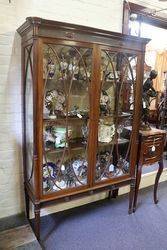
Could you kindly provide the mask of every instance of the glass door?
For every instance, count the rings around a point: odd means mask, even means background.
[[[89,173],[88,162],[88,150],[89,128],[89,118],[90,104],[89,93],[91,80],[92,49],[76,46],[52,44],[44,44],[43,55],[43,68],[44,90],[43,124],[43,193],[46,194],[52,192],[56,192],[84,186],[88,185],[88,177]]]
[[[28,182],[31,187],[34,188],[35,184],[34,171],[34,161],[33,157],[34,149],[34,130],[33,125],[34,121],[33,102],[33,51],[33,45],[30,45],[24,48],[25,64],[24,93],[24,119],[25,139],[24,137],[25,145],[25,153],[24,158],[26,169],[26,174],[25,172],[27,182]]]
[[[99,103],[99,111],[98,134],[98,148],[96,157],[95,178],[96,183],[103,181],[106,181],[112,178],[119,178],[129,174],[130,163],[129,160],[129,156],[131,145],[131,137],[128,136],[126,128],[132,125],[134,104],[134,92],[136,80],[136,61],[137,57],[131,53],[115,52],[108,50],[102,50],[101,59],[101,86],[100,91],[101,91]]]

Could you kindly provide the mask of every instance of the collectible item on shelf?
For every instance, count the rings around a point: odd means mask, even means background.
[[[112,154],[108,151],[103,151],[105,152],[101,152],[97,155],[96,170],[96,179],[104,179],[112,177],[114,175],[115,167],[113,164],[113,158]]]
[[[57,178],[58,168],[53,162],[48,162],[44,164],[43,167],[43,186],[44,190],[49,191],[47,190],[52,190],[54,185],[53,179],[54,181]]]
[[[110,113],[109,101],[109,97],[106,91],[102,90],[100,98],[100,108],[101,114],[102,114],[106,115]]]
[[[87,170],[88,164],[86,160],[81,157],[79,157],[68,162],[67,160],[65,163],[60,166],[60,160],[56,161],[58,163],[48,162],[43,165],[43,187],[45,191],[58,190],[62,188],[72,187],[76,186],[81,183],[79,182],[86,183],[87,181]]]
[[[155,79],[157,77],[158,73],[154,70],[153,69],[150,73],[149,77],[144,83],[143,88],[142,105],[142,119],[141,130],[149,130],[151,129],[148,121],[149,115],[149,110],[151,101],[157,96],[157,91],[154,89],[153,84],[153,79]]]
[[[129,162],[125,160],[123,160],[123,169],[122,169],[125,174],[129,172]]]
[[[120,156],[117,162],[117,165],[114,165],[113,162],[113,158],[112,154],[108,151],[103,151],[105,152],[101,152],[97,155],[96,172],[96,179],[103,179],[103,180],[107,178],[111,178],[117,176],[121,176],[128,173],[129,171],[129,162],[125,160],[122,156]]]
[[[51,79],[54,77],[56,68],[55,69],[55,65],[51,58],[48,58],[47,70],[48,78]]]
[[[83,137],[83,142],[82,143],[86,144],[87,143],[88,135],[88,128],[87,124],[83,124],[85,125],[82,125],[81,129]]]
[[[116,176],[120,176],[123,175],[123,168],[124,160],[121,156],[118,160],[117,165],[115,170],[115,174]]]
[[[106,73],[105,76],[105,81],[110,81],[115,80],[119,78],[118,76],[118,72],[116,70],[114,73],[110,71]]]
[[[56,71],[56,66],[54,62],[54,58],[52,54],[52,52],[50,48],[48,48],[45,52],[44,50],[43,65],[43,75],[44,79],[53,79]]]
[[[74,105],[72,109],[69,113],[69,115],[76,116],[77,116],[78,113],[79,115],[79,106],[75,105]]]
[[[45,105],[47,109],[48,109],[50,113],[49,114],[49,118],[54,119],[57,117],[56,114],[63,114],[63,113],[65,106],[65,96],[62,91],[59,91],[55,89],[53,90],[47,91],[45,98]]]
[[[129,171],[129,162],[126,160],[121,156],[120,156],[118,160],[117,165],[115,169],[115,174],[116,176],[120,176],[124,174],[127,174]]]
[[[123,124],[118,124],[117,129],[118,136],[118,140],[122,139],[121,138],[121,134],[123,130],[124,126]]]
[[[67,79],[67,75],[68,63],[66,61],[64,57],[64,55],[60,56],[62,57],[62,59],[60,63],[60,73],[61,71],[60,79],[63,80]]]
[[[47,149],[61,148],[69,146],[68,143],[72,136],[72,130],[69,126],[67,130],[66,127],[47,126],[46,126],[44,132],[44,136],[45,148]],[[66,138],[66,134],[67,132],[67,136]]]
[[[66,139],[66,128],[64,127],[55,127],[54,131],[56,139],[55,140],[55,148],[60,148],[69,146],[68,145],[68,143]]]
[[[66,187],[69,187],[76,186],[76,180],[75,173],[72,167],[70,162],[69,162],[65,165],[65,169],[63,175],[63,180],[65,181],[66,185]]]
[[[87,175],[87,170],[88,164],[87,160],[82,158],[78,157],[78,159],[77,159],[72,162],[72,166],[76,174],[80,179],[81,177],[81,180],[86,179]]]
[[[74,105],[71,110],[72,111],[68,112],[68,116],[75,116],[79,118],[86,117],[84,118],[88,117],[88,109],[79,109],[79,106],[75,105]]]
[[[74,55],[73,59],[71,59],[71,61],[69,65],[68,64],[68,69],[70,73],[73,78],[73,80],[78,80],[79,78],[79,68],[77,64],[79,63],[77,63],[77,59]]]
[[[63,170],[61,167],[61,181],[63,180],[67,188],[68,187],[73,187],[79,185],[80,185],[87,182],[87,168],[88,164],[86,160],[79,156],[77,157],[79,158],[72,159],[65,162],[63,166]]]
[[[66,128],[62,128],[64,127],[60,128],[56,128],[55,130],[55,134],[56,138],[55,145],[56,148],[68,146],[66,142]]]
[[[114,124],[110,125],[106,125],[102,123],[99,124],[98,137],[98,141],[101,142],[107,143],[111,142],[115,133],[115,126]]]
[[[44,133],[44,137],[45,149],[50,148],[55,148],[56,136],[54,131],[54,127],[52,126],[48,126],[46,127],[45,128]]]

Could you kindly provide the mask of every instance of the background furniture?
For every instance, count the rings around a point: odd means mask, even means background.
[[[158,116],[157,122],[157,126],[158,128],[167,130],[167,71],[165,71],[164,74],[164,91],[161,95],[161,96],[157,110]]]
[[[145,45],[148,40],[82,26],[41,19],[36,17],[28,17],[26,21],[18,30],[22,38],[22,66],[24,117],[24,179],[27,217],[29,218],[29,200],[34,204],[35,224],[35,232],[38,239],[40,238],[40,209],[55,201],[68,200],[100,191],[107,190],[115,196],[119,187],[130,184],[129,205],[129,210],[131,214],[134,193],[135,179],[135,169],[137,154],[137,142],[140,119],[141,93]],[[128,124],[132,125],[132,131],[129,141],[124,137],[122,131]]]
[[[140,129],[139,138],[139,146],[137,168],[136,180],[135,193],[133,208],[134,213],[135,212],[137,203],[138,192],[141,178],[142,171],[142,167],[148,166],[157,162],[158,162],[159,166],[156,177],[154,187],[154,201],[155,205],[158,201],[157,196],[157,191],[159,179],[163,170],[163,154],[165,142],[166,135],[166,131],[153,128],[151,130],[145,131],[141,131]]]

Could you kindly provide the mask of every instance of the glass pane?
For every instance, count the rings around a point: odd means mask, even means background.
[[[133,114],[134,102],[134,88],[136,80],[136,58],[133,54],[117,53],[102,50],[101,83],[101,93],[99,107],[100,115],[99,119],[98,132],[98,149],[96,165],[95,176],[95,180],[96,182],[104,180],[111,178],[126,175],[129,171],[129,156],[130,148],[131,144],[126,132],[126,127],[131,125],[132,118]]]
[[[32,71],[33,67],[32,56],[32,46],[30,46],[25,49],[25,70],[26,74],[25,89],[25,118],[26,126],[25,124],[26,130],[25,128],[26,134],[26,162],[27,178],[31,185],[33,185],[34,180],[33,177],[33,142],[34,138],[33,133],[33,84]]]
[[[91,70],[92,50],[87,48],[46,44],[44,47],[43,72],[45,88],[45,92],[44,97],[45,101],[44,108],[44,142],[43,187],[44,193],[82,186],[87,184],[88,166],[87,151],[89,122],[89,93]]]

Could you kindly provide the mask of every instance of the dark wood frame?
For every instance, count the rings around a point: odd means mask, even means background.
[[[124,0],[123,9],[123,16],[122,29],[122,33],[125,34],[129,34],[129,28],[128,30],[129,20],[130,14],[133,13],[138,14],[138,18],[139,22],[143,22],[151,24],[151,25],[166,29],[167,27],[167,18],[165,18],[158,14],[159,15],[152,15],[152,14],[154,10],[137,4],[125,1]],[[139,31],[139,35],[140,37],[140,33]]]
[[[134,3],[128,2],[124,0],[123,9],[123,14],[122,29],[122,33],[125,34],[129,34],[129,22],[130,14],[133,13],[137,14],[139,23],[144,22],[160,28],[167,29],[167,15],[166,18],[162,17],[160,14],[156,15],[152,15],[153,11],[155,11],[155,10],[139,5]],[[150,122],[155,124],[158,128],[158,110],[159,112],[158,105],[158,100],[156,100],[156,112],[150,110]],[[140,37],[141,36],[140,27],[139,25],[139,32],[138,37]]]
[[[34,151],[33,155],[34,175],[35,184],[33,188],[28,182],[26,174],[26,147],[25,116],[23,120],[24,130],[23,154],[24,156],[24,181],[26,204],[26,209],[28,220],[29,218],[29,204],[30,200],[34,204],[35,222],[35,233],[38,239],[40,239],[40,209],[54,202],[59,202],[73,198],[77,198],[81,196],[91,194],[105,190],[109,190],[109,198],[111,195],[111,191],[113,191],[113,197],[117,196],[117,191],[120,186],[130,185],[129,202],[129,213],[132,213],[132,209],[135,184],[135,168],[137,157],[138,135],[140,120],[141,94],[143,77],[144,57],[145,46],[149,39],[142,39],[108,31],[82,26],[41,19],[37,17],[29,17],[23,25],[17,30],[22,38],[22,75],[23,93],[25,86],[25,77],[24,48],[29,44],[33,44],[33,91],[34,113]],[[42,46],[45,41],[53,42],[57,41],[66,44],[85,45],[93,48],[92,82],[99,83],[98,85],[92,84],[94,86],[92,91],[97,98],[93,98],[93,108],[90,115],[95,118],[91,123],[93,133],[89,135],[91,140],[94,142],[98,132],[97,123],[99,110],[100,86],[100,75],[101,47],[109,48],[119,52],[124,51],[134,52],[138,56],[137,73],[135,103],[135,109],[133,123],[132,139],[133,143],[130,153],[131,165],[129,174],[123,176],[99,183],[93,183],[93,178],[94,170],[91,166],[88,177],[89,183],[85,188],[81,187],[61,192],[43,195],[42,190],[42,170],[43,146],[41,142],[43,135],[43,91],[41,84],[43,81],[43,69],[41,66],[43,63]],[[95,165],[96,143],[92,143],[90,146],[90,159],[91,165]],[[23,112],[25,112],[25,99],[23,94]]]

